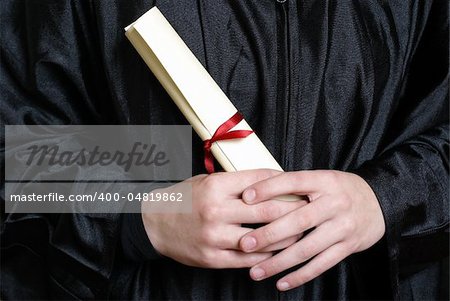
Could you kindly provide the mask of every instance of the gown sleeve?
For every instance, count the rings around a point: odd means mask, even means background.
[[[448,1],[437,1],[433,5],[420,41],[411,62],[403,94],[392,120],[394,120],[387,135],[386,147],[379,156],[363,165],[355,172],[364,178],[374,190],[383,211],[386,227],[385,243],[387,244],[391,273],[391,282],[395,296],[399,297],[399,283],[401,278],[405,278],[405,268],[429,263],[444,258],[448,255],[449,195],[448,187],[449,177],[449,146],[448,49]],[[427,285],[410,283],[413,290],[415,285]]]
[[[138,262],[153,260],[158,259],[163,257],[161,256],[152,245],[146,233],[142,219],[140,214],[124,214],[122,222],[121,241],[122,249],[126,259]]]
[[[7,0],[2,2],[1,17],[2,21],[1,32],[2,41],[0,45],[2,66],[0,79],[1,105],[0,116],[2,125],[9,124],[115,124],[127,121],[110,96],[103,68],[92,5],[92,1],[43,1]],[[83,299],[104,298],[116,255],[116,250],[119,243],[123,214],[7,214],[3,212],[1,225],[2,271],[2,283],[1,294],[3,299]],[[2,166],[6,163],[2,157]],[[4,196],[4,184],[1,188]]]

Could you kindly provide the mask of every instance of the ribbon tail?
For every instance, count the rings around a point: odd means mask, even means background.
[[[204,157],[204,164],[206,169],[209,174],[214,173],[214,159],[211,152],[210,148],[205,148]]]

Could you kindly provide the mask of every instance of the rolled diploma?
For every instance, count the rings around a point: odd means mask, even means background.
[[[236,108],[183,41],[157,7],[154,7],[125,29],[127,37],[192,126],[202,140],[210,139],[218,127],[236,113]],[[216,142],[212,144],[211,151],[225,171],[234,171],[263,168],[272,169],[282,171],[281,167],[254,132],[253,134],[245,138],[221,141]],[[252,130],[247,122],[243,120],[232,129]],[[300,200],[298,196],[279,196],[277,199],[288,200]]]

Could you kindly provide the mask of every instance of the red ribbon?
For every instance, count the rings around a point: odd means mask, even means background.
[[[221,125],[218,128],[214,134],[211,138],[204,141],[204,154],[205,152],[204,161],[205,167],[209,174],[214,172],[214,159],[211,150],[212,143],[222,140],[227,140],[231,139],[244,138],[248,136],[254,132],[250,130],[239,130],[229,131],[234,127],[242,120],[243,120],[243,116],[237,111],[235,114]]]

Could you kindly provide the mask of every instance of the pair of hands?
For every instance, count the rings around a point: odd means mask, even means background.
[[[255,280],[265,279],[309,260],[307,264],[278,280],[277,288],[282,291],[297,287],[315,278],[353,253],[365,250],[381,239],[385,231],[385,225],[380,206],[374,193],[368,184],[360,177],[354,174],[344,172],[323,170],[312,171],[282,172],[263,169],[207,175],[199,175],[166,189],[172,191],[181,189],[180,185],[192,185],[192,213],[151,213],[143,207],[142,214],[145,228],[150,241],[158,252],[181,263],[192,266],[210,268],[238,268],[251,267],[250,276]],[[291,202],[274,200],[278,195],[295,194],[309,197],[309,201],[299,201]],[[258,229],[247,228],[244,224],[266,223]],[[314,229],[303,238],[303,232]],[[273,251],[282,250],[274,255]],[[148,206],[145,201],[143,206]]]

